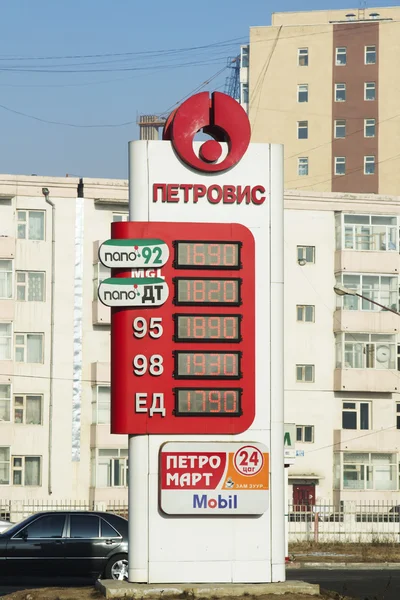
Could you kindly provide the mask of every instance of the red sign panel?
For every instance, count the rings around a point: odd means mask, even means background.
[[[112,269],[111,286],[119,278],[133,278],[131,295],[127,284],[124,297],[135,296],[135,306],[128,308],[118,306],[111,309],[111,432],[121,434],[233,434],[247,430],[253,421],[255,412],[255,249],[253,236],[246,227],[236,224],[133,222],[112,223],[112,240],[162,240],[169,248],[169,260],[158,269]],[[150,286],[153,276],[159,285]],[[159,305],[162,285],[163,304]],[[166,301],[165,285],[169,287]],[[155,292],[159,287],[160,295]]]

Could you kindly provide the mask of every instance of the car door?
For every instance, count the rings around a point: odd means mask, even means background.
[[[53,513],[38,516],[35,520],[24,526],[7,541],[6,558],[6,569],[10,572],[17,572],[22,576],[36,576],[36,575],[53,577],[65,574],[64,563],[64,543],[63,539],[66,515],[62,513]]]

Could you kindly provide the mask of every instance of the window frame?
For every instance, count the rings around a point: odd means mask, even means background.
[[[345,139],[346,135],[346,120],[344,119],[338,119],[334,121],[334,138],[337,139]],[[343,135],[338,135],[338,130],[339,128],[343,129]]]
[[[345,452],[334,452],[334,489],[356,491],[396,491],[399,489],[398,462],[396,452],[388,452],[344,451]],[[382,467],[389,470],[390,476],[389,480],[385,479],[395,485],[389,487],[376,486],[377,482],[383,482],[382,477],[375,477],[376,470],[383,471]],[[374,457],[379,455],[382,460],[382,455],[390,457],[390,462],[382,464],[374,462]],[[355,474],[356,478],[347,479],[347,485],[345,485],[345,471]],[[350,459],[350,455],[358,455],[359,460],[357,461]],[[362,485],[351,485],[351,482],[355,482]],[[339,488],[336,484],[339,483]]]
[[[240,85],[241,104],[249,104],[249,83],[247,82],[243,82]]]
[[[42,487],[42,457],[38,455],[12,455],[11,472],[12,478],[12,485],[18,487]],[[26,459],[38,459],[39,463],[39,483],[29,484],[26,483]],[[18,483],[14,483],[14,471],[21,472],[21,484]],[[21,467],[14,466],[14,459],[21,459]]]
[[[337,282],[345,287],[351,289],[368,298],[369,293],[373,300],[390,308],[397,310],[398,306],[398,302],[392,302],[391,296],[393,293],[395,298],[399,296],[399,276],[395,274],[343,272],[337,276]],[[344,295],[342,296],[337,296],[337,307],[343,310],[361,311],[367,313],[385,312],[382,308],[357,296]],[[368,284],[364,279],[369,277],[378,278],[378,288],[368,288]],[[393,280],[393,287],[389,286],[389,290],[383,290],[382,279],[387,278]],[[359,282],[356,288],[351,282],[345,280],[350,277],[359,278]],[[384,297],[387,293],[388,298]]]
[[[336,83],[335,82],[334,93],[335,96],[334,101],[337,102],[346,102],[347,90],[347,88],[346,83],[340,82]],[[338,99],[338,93],[340,92],[344,92],[344,98],[342,99]],[[339,86],[344,86],[342,87],[339,90]]]
[[[128,461],[129,457],[127,448],[103,448],[95,448],[92,455],[92,466],[94,466],[94,487],[101,489],[111,489],[115,488],[120,489],[127,488],[128,484]],[[100,461],[101,457],[106,462],[110,462],[109,479],[110,485],[102,486],[99,485],[99,478],[98,473],[100,465]],[[122,471],[123,485],[113,485],[115,474],[115,462],[116,460],[125,462],[122,466]],[[108,455],[100,456],[101,451],[115,452],[113,456]],[[123,451],[124,455],[121,454]]]
[[[7,290],[9,291],[9,295],[1,296],[0,294],[0,300],[9,300],[14,298],[13,290],[14,288],[14,268],[13,259],[7,258],[0,258],[0,263],[11,263],[11,270],[3,269],[5,270],[0,270],[0,273],[5,273],[5,278]],[[10,275],[10,277],[6,276]]]
[[[346,157],[340,156],[335,156],[334,159],[334,175],[339,177],[342,176],[346,175]],[[338,172],[338,168],[339,164],[344,166],[344,171],[342,172]]]
[[[44,364],[45,347],[44,342],[44,333],[40,332],[14,332],[14,342],[15,362],[26,364]],[[41,361],[33,362],[27,362],[28,348],[28,336],[41,336],[42,341],[41,356]],[[16,357],[16,352],[19,347],[24,347],[24,361],[18,361]],[[24,335],[24,344],[17,343],[16,337]]]
[[[364,100],[370,102],[375,101],[376,99],[376,82],[364,82]],[[373,89],[374,97],[372,98],[367,98],[367,93],[368,89]],[[371,88],[367,88],[368,85],[372,85],[375,87]]]
[[[397,349],[396,334],[388,334],[366,333],[355,332],[351,333],[345,332],[340,332],[335,334],[335,343],[336,365],[336,369],[374,370],[372,371],[383,372],[390,370],[396,370],[397,366]],[[389,359],[386,361],[382,361],[376,356],[380,347],[383,347],[389,351]],[[360,365],[352,366],[359,361]],[[388,338],[386,339],[376,339],[378,338]]]
[[[316,250],[315,246],[314,246],[297,245],[297,262],[302,261],[300,260],[305,260],[306,264],[315,264],[315,254],[316,254],[315,250]],[[307,260],[307,249],[312,249],[312,259],[311,261]],[[301,252],[301,257],[300,254],[300,250]]]
[[[2,336],[0,332],[0,337],[5,337],[5,338],[9,340],[9,356],[5,358],[1,358],[1,355],[0,358],[0,364],[2,360],[3,361],[8,361],[13,360],[14,344],[14,339],[13,322],[11,321],[2,321],[1,320],[0,325],[9,325],[9,329],[10,333],[8,335]]]
[[[307,157],[298,157],[298,176],[302,177],[304,176],[308,176],[309,174],[309,158]],[[301,172],[305,166],[304,170],[305,172]],[[306,162],[301,162],[301,161],[305,161]]]
[[[308,132],[309,134],[308,127],[308,120],[303,120],[305,121],[297,121],[297,139],[300,140],[308,139]],[[305,131],[306,133],[307,134],[303,137],[300,136],[300,131]]]
[[[8,482],[6,482],[2,483],[0,480],[0,486],[10,486],[11,484],[11,446],[1,445],[0,448],[3,449],[8,449],[8,460],[2,460],[1,463],[7,465],[8,463]]]
[[[46,241],[46,211],[38,209],[17,209],[17,233],[16,238],[20,240],[41,241]],[[29,221],[31,213],[41,213],[43,216],[43,238],[37,239],[29,237]],[[19,225],[25,225],[25,236],[19,236]],[[23,213],[26,213],[25,219],[20,219],[18,215]]]
[[[351,431],[368,431],[373,429],[372,424],[372,402],[366,400],[342,399],[342,408],[341,412],[342,416],[342,430]],[[356,427],[344,427],[344,414],[347,413],[356,414]],[[361,405],[367,405],[368,414],[367,418],[368,422],[368,427],[361,427]],[[356,406],[354,408],[346,407],[345,408],[345,404],[353,404]]]
[[[110,384],[106,385],[102,384],[98,384],[93,386],[92,391],[92,423],[96,425],[109,424],[111,415],[111,388]],[[103,403],[104,407],[106,403],[103,400],[100,404],[99,399],[99,388],[108,388],[109,396],[107,403],[108,407],[108,421],[99,420],[99,405]]]
[[[240,67],[243,68],[248,68],[249,66],[250,53],[250,49],[249,45],[244,45],[246,46],[241,46],[240,63]]]
[[[400,402],[396,402],[395,405],[396,403],[395,409],[396,407],[396,429],[399,430],[400,430]]]
[[[300,47],[299,49],[298,47],[297,58],[297,65],[301,67],[308,67],[309,65],[309,54],[308,47]],[[301,59],[304,58],[304,64],[301,64]],[[307,51],[302,53],[301,51]]]
[[[374,118],[365,118],[364,121],[364,137],[367,138],[372,138],[376,137],[376,119]],[[372,128],[373,126],[373,133],[374,134],[370,135],[367,134],[368,128]]]
[[[336,249],[341,250],[385,252],[399,252],[399,228],[400,224],[398,215],[392,214],[385,215],[372,213],[357,213],[341,212],[336,214]],[[374,219],[382,218],[383,217],[394,220],[393,224],[385,224],[373,223]],[[346,222],[346,216],[353,219],[362,218],[362,222]],[[392,242],[393,233],[395,238],[396,242]],[[378,231],[383,228],[385,229],[384,233]],[[367,244],[363,240],[367,238]],[[384,244],[381,243],[383,238]],[[375,242],[378,241],[378,246]]]
[[[11,423],[12,407],[12,384],[10,383],[4,382],[0,382],[0,388],[1,390],[1,386],[7,387],[8,389],[8,397],[7,394],[3,397],[0,393],[0,401],[5,403],[5,407],[8,402],[8,410],[9,418],[7,419],[1,419],[0,417],[0,423]]]
[[[364,156],[364,175],[370,176],[376,174],[376,168],[375,170],[376,165],[375,156],[373,155],[366,155],[368,156]],[[373,165],[373,171],[371,172],[367,172],[367,165]],[[368,159],[373,159],[373,161],[369,161]]]
[[[46,302],[46,271],[27,271],[17,270],[16,273],[15,280],[16,292],[15,297],[17,302]],[[43,276],[43,282],[42,286],[43,292],[43,298],[40,300],[29,300],[29,274],[39,274]],[[18,288],[24,288],[24,299],[18,298]],[[23,282],[17,280],[19,275],[24,275],[25,279]]]
[[[309,364],[301,363],[303,364],[296,364],[296,382],[299,383],[315,383],[315,366],[316,365],[307,363]],[[310,379],[306,379],[306,368],[309,368],[307,367],[311,367],[312,371],[312,378]],[[302,369],[302,378],[300,379],[297,377],[298,373],[298,369]]]
[[[310,323],[314,323],[315,321],[315,305],[296,305],[296,320],[297,322]],[[312,320],[306,319],[307,313],[307,309],[311,308],[312,310]],[[301,310],[301,314],[302,318],[300,320],[299,317],[299,309]]]
[[[300,103],[308,103],[309,92],[309,88],[308,83],[304,83],[306,84],[298,84],[297,87],[297,102]],[[301,94],[305,94],[305,99],[301,99]],[[302,90],[301,88],[306,88]]]
[[[376,45],[365,45],[364,48],[364,63],[365,65],[376,64],[377,60],[377,49]],[[374,55],[374,60],[372,61],[367,60],[368,56],[371,53],[375,54]],[[375,50],[370,50],[373,48]]]
[[[338,66],[346,66],[347,64],[347,47],[336,47],[335,50],[335,65]],[[339,62],[338,59],[340,55],[344,55],[345,60],[343,61],[345,62]],[[341,51],[344,50],[344,53],[339,51]]]
[[[98,300],[98,288],[101,282],[110,277],[111,277],[111,269],[102,264],[100,261],[93,263],[93,280],[92,278],[93,286],[93,300]],[[104,277],[102,277],[102,272],[104,269]]]
[[[315,426],[313,425],[297,425],[296,423],[296,443],[298,443],[313,444],[315,440]],[[306,429],[310,429],[311,431],[311,440],[306,440]],[[302,439],[299,439],[299,431],[300,433],[300,438]]]
[[[43,406],[44,398],[43,394],[37,393],[14,393],[13,398],[13,402],[12,413],[13,417],[12,422],[16,425],[28,425],[38,426],[43,425]],[[40,398],[40,423],[27,423],[26,421],[27,407],[28,401],[33,398]],[[23,416],[21,421],[16,421],[16,410],[21,410]],[[22,398],[23,402],[22,407],[17,408],[16,404],[16,400]]]

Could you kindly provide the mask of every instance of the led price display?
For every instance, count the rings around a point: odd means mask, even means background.
[[[209,315],[205,314],[199,315],[193,315],[174,315],[175,327],[175,341],[193,341],[197,342],[220,341],[239,342],[241,339],[240,329],[241,315]]]
[[[174,266],[177,268],[185,268],[230,269],[241,269],[240,258],[240,242],[224,242],[180,241],[175,243],[175,257]]]
[[[199,304],[206,305],[234,306],[240,305],[241,301],[240,296],[240,279],[220,279],[206,278],[202,279],[192,278],[174,278],[175,292],[175,304],[180,305],[195,305]]]
[[[201,378],[208,379],[238,379],[241,377],[240,368],[240,352],[214,352],[210,351],[198,352],[186,352],[174,351],[175,365],[174,375],[176,378],[195,379]]]
[[[241,389],[226,389],[222,388],[216,389],[189,389],[175,389],[175,416],[206,416],[210,415],[215,416],[239,416],[242,414],[241,405]]]

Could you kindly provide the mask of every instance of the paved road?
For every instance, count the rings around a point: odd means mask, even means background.
[[[399,570],[335,570],[287,569],[287,579],[296,580],[302,580],[311,583],[319,584],[321,588],[335,591],[345,595],[363,600],[399,600],[400,596],[400,563]]]

